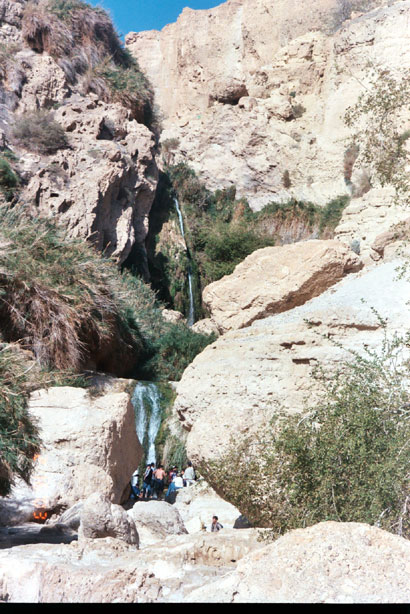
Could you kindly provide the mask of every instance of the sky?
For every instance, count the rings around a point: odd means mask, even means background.
[[[195,9],[207,9],[222,4],[223,0],[88,0],[89,3],[95,6],[101,6],[109,12],[113,20],[120,35],[123,36],[131,31],[138,31],[155,29],[160,30],[166,25],[175,21],[185,6]]]

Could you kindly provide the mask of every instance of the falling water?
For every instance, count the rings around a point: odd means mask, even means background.
[[[146,453],[146,463],[156,462],[155,445],[155,440],[159,430],[162,416],[161,415],[160,393],[155,383],[149,382],[139,382],[136,386],[131,400],[135,410],[136,426],[136,430],[139,440],[143,446]]]
[[[189,310],[187,320],[188,326],[192,326],[194,324],[195,320],[194,300],[193,291],[192,274],[191,263],[189,262],[187,271],[189,292]],[[184,240],[187,253],[188,251],[185,236],[183,219],[182,212],[180,208],[178,199],[175,196],[174,201],[176,210],[178,215],[181,234]]]

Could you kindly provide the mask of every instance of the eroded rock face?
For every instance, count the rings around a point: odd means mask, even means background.
[[[24,196],[34,212],[43,216],[57,218],[65,225],[71,236],[87,238],[96,244],[97,248],[114,257],[120,262],[126,259],[134,244],[143,244],[148,228],[148,216],[155,193],[158,172],[153,157],[154,139],[152,133],[143,125],[129,119],[127,110],[117,104],[108,105],[95,98],[78,99],[65,102],[56,112],[55,117],[68,133],[71,148],[46,157],[22,157],[22,164],[31,169],[32,175],[25,191]]]
[[[212,586],[206,586],[191,593],[188,600],[195,602],[291,603],[407,603],[410,597],[410,541],[369,525],[357,523],[324,522],[305,529],[299,529],[288,532],[274,543],[242,559],[234,572],[217,581]]]
[[[67,387],[58,387],[34,392],[30,398],[29,410],[34,420],[39,422],[41,440],[43,444],[32,479],[32,489],[21,483],[14,488],[10,497],[2,499],[0,518],[4,524],[12,523],[16,524],[33,517],[33,513],[40,514],[43,519],[56,511],[68,508],[97,491],[109,498],[112,503],[120,503],[131,476],[141,459],[143,452],[135,431],[134,411],[128,393],[108,393],[92,399],[86,389]]]
[[[368,63],[385,66],[400,75],[410,66],[408,16],[410,8],[409,1],[390,3],[382,1],[358,2],[331,0],[318,0],[306,11],[304,5],[296,0],[231,0],[207,11],[184,10],[176,22],[161,30],[128,34],[126,42],[153,84],[157,102],[164,116],[162,142],[172,138],[180,139],[179,149],[173,157],[175,162],[188,161],[212,190],[236,184],[238,195],[246,197],[253,209],[259,209],[271,201],[282,201],[294,197],[322,204],[341,194],[356,193],[359,182],[345,174],[344,157],[350,132],[343,120],[344,113],[369,83]]]
[[[248,326],[254,321],[291,309],[320,294],[339,281],[344,275],[358,270],[363,266],[360,259],[347,247],[336,241],[311,240],[283,246],[263,248],[255,251],[236,267],[233,273],[207,286],[203,292],[203,300],[220,332],[241,328]]]
[[[199,354],[187,369],[177,387],[178,395],[174,406],[187,432],[187,453],[194,463],[218,457],[243,437],[261,428],[280,410],[291,413],[300,411],[314,403],[317,394],[312,376],[312,368],[318,364],[325,365],[328,373],[349,357],[348,349],[363,352],[364,343],[371,349],[379,349],[385,334],[372,307],[387,321],[387,335],[408,329],[408,302],[410,298],[410,283],[397,279],[397,267],[401,262],[396,260],[346,277],[321,295],[292,310],[254,322],[251,326],[225,334]]]

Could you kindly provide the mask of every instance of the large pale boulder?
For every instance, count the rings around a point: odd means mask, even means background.
[[[404,279],[398,279],[397,268],[402,262],[396,260],[348,276],[319,296],[292,310],[257,321],[247,328],[228,332],[206,348],[187,368],[177,386],[177,398],[174,405],[187,432],[187,453],[194,463],[217,457],[226,452],[231,440],[237,442],[269,423],[270,419],[280,411],[292,413],[301,411],[316,401],[317,393],[311,369],[318,364],[323,365],[329,373],[350,356],[349,350],[364,352],[364,343],[371,349],[380,349],[384,336],[384,330],[373,308],[387,321],[387,335],[408,330],[409,318],[410,283]]]
[[[132,518],[138,528],[143,527],[148,528],[150,532],[156,534],[161,539],[168,535],[177,535],[187,533],[183,520],[177,508],[164,501],[138,501],[128,512],[129,516]]]
[[[214,490],[214,489],[202,479],[190,486],[177,491],[176,500],[174,506],[179,512],[189,533],[196,533],[203,530],[210,532],[211,528],[212,518],[214,515],[218,516],[219,522],[223,525],[224,529],[233,529],[236,520],[240,517],[240,512],[237,508],[227,501],[223,500]]]
[[[189,601],[194,602],[304,603],[408,603],[410,596],[410,541],[363,523],[348,523],[324,522],[308,528],[291,531],[272,544],[241,559],[236,570],[213,584],[201,588],[189,594]]]
[[[143,452],[135,431],[134,411],[128,393],[108,393],[93,398],[85,388],[57,387],[33,392],[29,404],[30,415],[39,425],[42,446],[31,482],[32,489],[20,483],[12,492],[10,497],[1,500],[0,507],[4,511],[0,516],[5,523],[22,522],[21,509],[28,519],[35,512],[41,519],[63,508],[68,508],[97,490],[107,497],[114,503],[120,503],[131,476],[141,459]]]
[[[92,539],[110,537],[121,540],[128,544],[138,546],[139,542],[139,537],[134,521],[121,506],[111,503],[108,498],[100,493],[96,492],[91,495],[85,500],[81,510],[80,516],[79,537],[81,539],[87,538]]]
[[[203,300],[220,332],[241,328],[249,325],[256,320],[291,309],[320,294],[340,280],[344,275],[359,270],[362,266],[360,259],[349,248],[334,240],[323,241],[319,240],[311,240],[283,246],[263,248],[255,251],[236,267],[233,273],[207,286],[203,292]]]

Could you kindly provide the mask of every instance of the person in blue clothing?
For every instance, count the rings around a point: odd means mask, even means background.
[[[132,494],[131,493],[131,498],[133,498],[138,499],[140,495],[141,491],[139,487],[139,471],[140,470],[136,469],[133,474],[130,481]]]
[[[142,489],[143,499],[149,499],[151,494],[152,488],[152,484],[153,476],[155,465],[154,463],[150,463],[152,464],[148,464],[143,477],[143,485]]]

